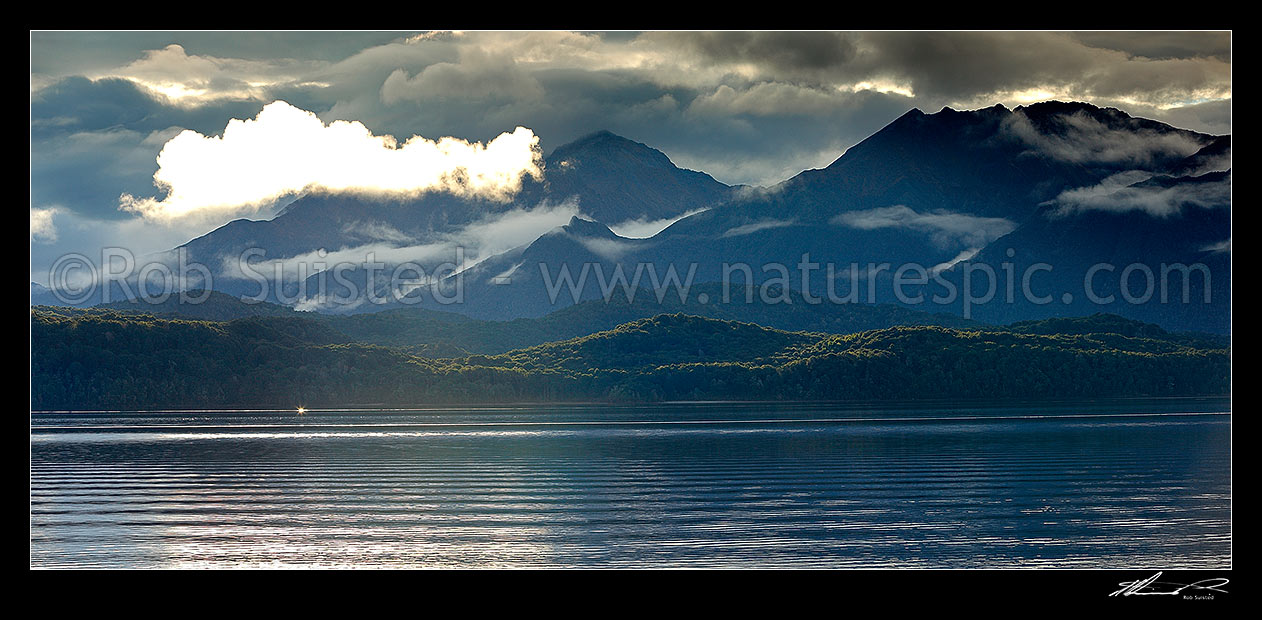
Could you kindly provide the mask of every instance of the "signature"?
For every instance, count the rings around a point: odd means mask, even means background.
[[[1119,583],[1120,589],[1111,593],[1109,596],[1156,595],[1178,595],[1187,590],[1200,590],[1223,593],[1227,593],[1222,587],[1229,583],[1228,579],[1219,577],[1206,579],[1189,584],[1182,584],[1156,581],[1163,573],[1159,572],[1146,579]]]

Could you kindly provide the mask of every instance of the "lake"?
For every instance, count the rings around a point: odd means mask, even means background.
[[[392,410],[105,413],[41,413],[30,416],[30,562],[33,567],[922,567],[1227,568],[1231,566],[1231,407],[1228,398],[1017,403],[783,404],[681,403],[643,406],[581,405]]]

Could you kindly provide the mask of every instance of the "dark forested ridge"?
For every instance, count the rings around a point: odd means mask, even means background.
[[[1016,325],[1011,328],[960,329],[940,326],[899,326],[844,335],[786,331],[745,323],[675,313],[634,320],[605,331],[491,355],[467,355],[435,360],[390,347],[358,343],[325,320],[295,316],[259,316],[219,322],[160,317],[130,312],[35,307],[31,309],[32,409],[137,409],[248,406],[320,406],[582,400],[765,399],[823,400],[1194,395],[1218,395],[1230,393],[1230,353],[1227,346],[1139,327],[1104,315],[1080,320],[1066,333],[1047,333],[1049,326]]]

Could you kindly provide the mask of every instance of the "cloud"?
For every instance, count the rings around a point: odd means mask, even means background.
[[[1224,241],[1208,245],[1200,249],[1203,251],[1215,253],[1224,252],[1231,253],[1231,239],[1229,238]]]
[[[308,276],[340,263],[348,263],[359,266],[372,262],[378,262],[390,267],[412,262],[430,269],[441,263],[461,260],[458,269],[464,269],[485,259],[531,242],[548,232],[566,223],[578,213],[577,205],[571,201],[556,205],[542,204],[531,209],[517,208],[490,215],[453,231],[434,237],[416,239],[390,226],[376,222],[361,222],[350,225],[345,229],[368,242],[339,248],[324,248],[290,257],[251,262],[251,269],[268,276],[279,273],[289,282],[302,275]],[[248,276],[235,256],[222,256],[220,271],[222,276],[234,279],[244,279]]]
[[[1212,151],[1198,153],[1195,157],[1188,160],[1185,165],[1179,166],[1173,174],[1179,176],[1198,176],[1212,172],[1229,171],[1232,167],[1232,150],[1228,145],[1225,149],[1216,152]]]
[[[484,145],[448,137],[433,141],[416,135],[400,145],[393,136],[375,136],[360,122],[335,121],[326,125],[316,115],[279,100],[265,106],[254,120],[231,120],[221,136],[206,136],[188,129],[166,143],[158,157],[159,170],[154,174],[154,184],[167,192],[165,198],[138,198],[125,193],[120,199],[120,208],[157,220],[186,217],[193,214],[253,213],[282,197],[308,190],[404,195],[435,191],[505,200],[518,192],[523,175],[542,176],[538,138],[523,126]]]
[[[30,242],[35,243],[47,244],[57,242],[58,236],[53,219],[57,211],[56,206],[46,208],[30,208]]]
[[[629,252],[635,249],[635,245],[628,242],[613,239],[591,238],[577,238],[576,240],[588,250],[604,259],[611,261],[616,261]]]
[[[934,266],[928,271],[934,275],[949,270],[955,265],[959,263],[970,259],[980,251],[981,247],[967,248],[958,253],[954,258]]]
[[[719,236],[723,238],[748,235],[764,230],[786,227],[794,225],[796,221],[790,220],[784,220],[766,219],[730,228]]]
[[[1004,218],[983,217],[940,210],[925,213],[921,213],[903,205],[846,212],[834,217],[831,223],[861,230],[874,230],[892,228],[902,228],[930,234],[934,242],[941,247],[953,247],[962,245],[967,248],[980,248],[1015,229],[1016,223]]]
[[[1118,32],[1097,31],[1072,33],[1073,38],[1095,48],[1120,50],[1130,56],[1151,59],[1212,58],[1229,62],[1231,54],[1231,35],[1230,31],[1209,32],[1205,31],[1141,32]]]
[[[106,131],[78,132],[33,144],[31,158],[31,202],[35,205],[58,204],[67,211],[109,219],[118,219],[132,217],[117,210],[117,200],[120,192],[143,191],[152,186],[153,155],[173,133],[169,131],[158,131],[148,135],[124,129]]]
[[[384,222],[372,221],[362,221],[345,224],[341,230],[346,235],[371,241],[381,241],[395,243],[404,243],[414,240],[411,236]]]
[[[1207,208],[1229,208],[1231,196],[1231,179],[1229,174],[1213,174],[1187,179],[1172,179],[1168,177],[1154,177],[1150,179],[1142,172],[1131,171],[1112,176],[1094,186],[1073,189],[1063,192],[1051,202],[1058,207],[1050,213],[1052,217],[1061,217],[1086,211],[1098,211],[1118,213],[1142,212],[1152,216],[1166,218],[1176,216],[1188,207]]]
[[[381,98],[384,103],[391,104],[406,100],[413,101],[456,99],[482,99],[505,100],[537,99],[543,96],[544,90],[538,81],[528,73],[518,67],[513,57],[503,54],[491,53],[475,48],[466,48],[461,50],[459,63],[438,63],[430,65],[412,78],[405,69],[394,70],[387,78],[381,88]]]
[[[671,225],[680,220],[708,209],[703,209],[689,211],[681,215],[653,220],[648,220],[643,218],[629,220],[608,226],[610,230],[620,237],[638,239],[650,238],[656,235]]]
[[[1054,97],[1115,105],[1199,130],[1230,131],[1230,33],[774,32],[651,32],[645,33],[473,32],[463,33],[219,33],[112,33],[91,38],[43,33],[33,34],[32,70],[53,81],[52,72],[86,65],[86,76],[114,76],[158,98],[161,102],[120,105],[115,115],[132,124],[160,117],[161,127],[133,128],[144,132],[176,125],[209,134],[222,128],[226,118],[251,118],[267,95],[316,112],[325,120],[356,119],[380,133],[456,136],[484,141],[517,124],[530,127],[552,147],[604,127],[670,152],[675,160],[706,170],[726,183],[774,183],[802,169],[820,166],[913,106],[923,109],[984,107],[1000,101],[1013,105]],[[70,98],[89,107],[123,96],[103,92]],[[63,50],[73,44],[101,50],[102,62]],[[32,110],[32,130],[54,120]],[[256,107],[247,111],[223,93],[235,93]],[[132,59],[116,64],[127,41],[133,41]],[[211,127],[207,116],[191,114],[203,108],[219,110]],[[103,129],[108,119],[101,115],[88,129]],[[178,102],[195,99],[202,103],[191,108]],[[738,152],[742,162],[726,161]],[[202,89],[204,96],[182,95]]]
[[[1051,127],[1037,127],[1024,110],[1019,110],[1005,119],[1004,129],[1012,136],[1028,145],[1032,150],[1052,158],[1073,163],[1118,165],[1137,168],[1148,167],[1165,160],[1190,156],[1207,144],[1203,139],[1190,133],[1140,125],[1136,120],[1123,126],[1109,124],[1083,111],[1055,116]],[[1100,114],[1109,114],[1110,110],[1104,109]]]
[[[1228,236],[1226,240],[1217,242],[1217,244],[1212,244],[1201,247],[1200,251],[1209,251],[1209,253],[1222,253],[1222,250],[1229,254],[1232,249],[1232,240]]]
[[[56,241],[41,243],[32,239],[30,247],[30,269],[32,281],[48,283],[51,277],[50,268],[60,258],[70,252],[81,253],[98,266],[104,263],[102,253],[105,248],[120,248],[130,252],[141,262],[152,256],[159,260],[158,256],[204,232],[201,226],[174,226],[147,221],[133,217],[124,219],[104,220],[84,216],[59,204],[42,207],[54,209],[52,220],[56,234]]]
[[[224,100],[197,106],[176,105],[171,99],[130,80],[121,78],[104,78],[93,80],[81,77],[66,77],[31,93],[31,140],[38,145],[41,141],[57,139],[71,134],[133,131],[143,135],[171,128],[191,129],[205,133],[221,131],[229,118],[251,118],[262,108],[263,102]],[[149,153],[147,165],[151,165],[161,143]]]
[[[860,50],[852,69],[881,72],[898,81],[909,83],[917,94],[958,108],[983,107],[997,102],[1013,105],[1054,98],[1091,101],[1099,103],[1127,101],[1152,107],[1188,105],[1203,97],[1230,98],[1230,61],[1221,57],[1223,33],[1190,33],[1175,46],[1166,46],[1167,58],[1154,58],[1135,54],[1136,49],[1161,47],[1163,36],[1147,37],[1142,44],[1132,33],[1094,33],[1086,36],[1057,32],[865,32],[857,44]]]
[[[471,257],[484,258],[530,243],[545,233],[568,222],[580,213],[577,203],[570,200],[556,205],[545,203],[530,209],[518,208],[489,216],[448,236],[451,241],[476,250],[466,252]]]
[[[142,57],[127,65],[100,77],[126,78],[164,96],[173,102],[184,105],[199,105],[219,99],[251,100],[265,100],[270,89],[286,83],[301,82],[301,75],[308,74],[328,63],[313,61],[301,61],[289,58],[271,59],[264,61],[187,54],[184,47],[178,44],[171,44],[159,49],[145,51]]]
[[[688,113],[696,115],[718,115],[785,116],[789,115],[806,116],[819,115],[836,109],[843,104],[844,99],[836,92],[782,83],[764,82],[739,91],[727,85],[721,85],[711,93],[697,96],[689,106]]]
[[[320,250],[286,258],[252,262],[249,269],[275,280],[278,273],[285,283],[313,275],[323,269],[331,269],[340,264],[362,267],[369,263],[381,263],[387,271],[377,273],[378,285],[387,282],[389,270],[405,264],[425,270],[423,284],[430,284],[431,278],[448,274],[448,265],[456,271],[464,271],[484,260],[529,243],[570,221],[578,212],[576,202],[566,202],[558,205],[543,204],[531,209],[517,208],[491,215],[434,239],[418,242],[389,227],[364,226],[355,229],[361,232],[369,230],[395,239],[380,240],[330,251]],[[237,257],[223,256],[220,267],[220,276],[232,279],[246,279],[252,275],[245,272]],[[593,243],[590,247],[601,256],[620,250],[613,241],[578,239],[585,245],[592,241],[608,243]],[[310,310],[322,309],[315,299],[299,302],[299,309]],[[340,311],[346,311],[363,304],[367,297],[362,296],[349,306],[337,304]],[[413,278],[418,275],[408,271],[402,277]]]
[[[859,35],[855,33],[833,32],[728,32],[670,32],[648,33],[640,36],[654,42],[668,44],[696,55],[710,63],[763,66],[777,71],[816,71],[847,66],[859,53]]]
[[[322,249],[284,258],[249,261],[248,269],[274,281],[297,282],[327,269],[333,269],[340,265],[350,265],[356,268],[362,268],[371,263],[381,263],[388,268],[407,263],[413,263],[420,266],[432,266],[447,261],[452,261],[455,256],[455,246],[444,242],[424,243],[400,246],[394,244],[381,242],[331,250]],[[221,256],[219,276],[230,279],[251,279],[257,276],[246,272],[247,266],[236,256]]]

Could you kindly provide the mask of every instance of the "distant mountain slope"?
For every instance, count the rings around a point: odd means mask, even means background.
[[[993,242],[947,275],[957,283],[967,265],[986,265],[1000,275],[1006,263],[1018,279],[1035,265],[1048,265],[1052,269],[1031,273],[1032,296],[1016,295],[1012,303],[989,303],[977,306],[972,316],[987,322],[1003,323],[1015,320],[1107,312],[1158,324],[1174,330],[1226,333],[1230,330],[1231,288],[1231,174],[1223,170],[1194,177],[1155,176],[1132,184],[1091,188],[1045,206],[1013,232]],[[1127,277],[1127,291],[1122,290],[1122,275]],[[1085,289],[1090,274],[1091,292]]]
[[[1041,320],[1019,321],[1006,326],[1007,330],[1017,333],[1048,335],[1058,334],[1071,335],[1080,335],[1102,333],[1116,334],[1134,338],[1170,338],[1170,333],[1156,325],[1133,320],[1110,314],[1098,313],[1087,317],[1059,317]]]
[[[183,300],[179,294],[174,294],[161,301],[148,301],[140,299],[126,300],[97,305],[96,308],[164,315],[178,316],[182,318],[215,321],[227,321],[235,319],[260,316],[302,316],[303,314],[289,307],[267,302],[248,301],[215,291],[196,290],[186,292]]]
[[[931,325],[960,328],[983,328],[983,324],[947,314],[933,314],[890,304],[811,303],[800,292],[769,287],[765,291],[768,301],[763,300],[764,291],[737,285],[729,287],[725,300],[723,285],[715,283],[695,285],[685,300],[680,301],[673,291],[665,294],[660,302],[652,291],[640,291],[630,303],[622,296],[614,296],[609,301],[593,300],[574,305],[537,319],[537,323],[561,328],[578,325],[599,327],[599,329],[586,329],[586,333],[608,329],[618,324],[663,313],[681,313],[708,318],[752,323],[781,330],[843,334],[895,326]]]
[[[1074,317],[1060,317],[1016,322],[1004,327],[1007,331],[1019,333],[1047,335],[1069,335],[1114,334],[1132,338],[1144,338],[1184,343],[1190,346],[1202,348],[1226,348],[1230,346],[1230,338],[1224,335],[1189,332],[1181,332],[1171,333],[1157,325],[1106,313],[1098,313],[1090,316]]]
[[[1167,170],[1165,174],[1172,177],[1183,177],[1203,175],[1210,172],[1227,170],[1231,169],[1231,136],[1217,136],[1211,143]]]
[[[947,314],[933,314],[890,304],[811,303],[798,292],[771,287],[765,290],[734,285],[727,289],[716,283],[694,285],[682,301],[675,290],[666,290],[661,296],[646,287],[650,281],[646,276],[629,300],[624,289],[618,289],[607,299],[589,299],[538,317],[475,320],[436,309],[443,306],[413,307],[327,318],[333,325],[359,341],[392,346],[442,346],[441,351],[463,350],[473,353],[498,353],[511,349],[580,336],[612,328],[620,324],[665,313],[676,313],[743,322],[792,331],[846,333],[898,325],[935,325],[966,328],[982,324]],[[506,296],[502,303],[522,303]],[[496,307],[491,302],[482,307]]]
[[[35,282],[31,282],[30,295],[30,303],[32,306],[37,305],[63,305],[63,302],[57,298],[51,290]]]
[[[748,303],[744,287],[730,288],[726,302],[722,287],[713,283],[695,287],[684,302],[669,294],[659,302],[652,290],[638,289],[630,302],[619,294],[607,301],[591,300],[536,318],[523,318],[504,321],[474,319],[460,314],[418,307],[402,307],[371,313],[328,315],[298,311],[271,303],[246,301],[212,291],[201,303],[183,304],[175,296],[158,305],[137,301],[114,302],[93,309],[145,314],[161,317],[218,321],[267,316],[303,318],[323,322],[350,341],[403,348],[426,357],[458,357],[470,354],[491,354],[600,332],[634,320],[665,313],[679,313],[754,323],[783,330],[834,333],[847,333],[897,325],[937,325],[955,327],[978,327],[982,324],[947,315],[935,315],[892,305],[810,303],[792,289],[782,298],[779,291],[769,292],[769,298],[779,303],[765,303],[760,294],[753,291],[753,301]],[[196,299],[202,292],[190,292],[190,297]]]

